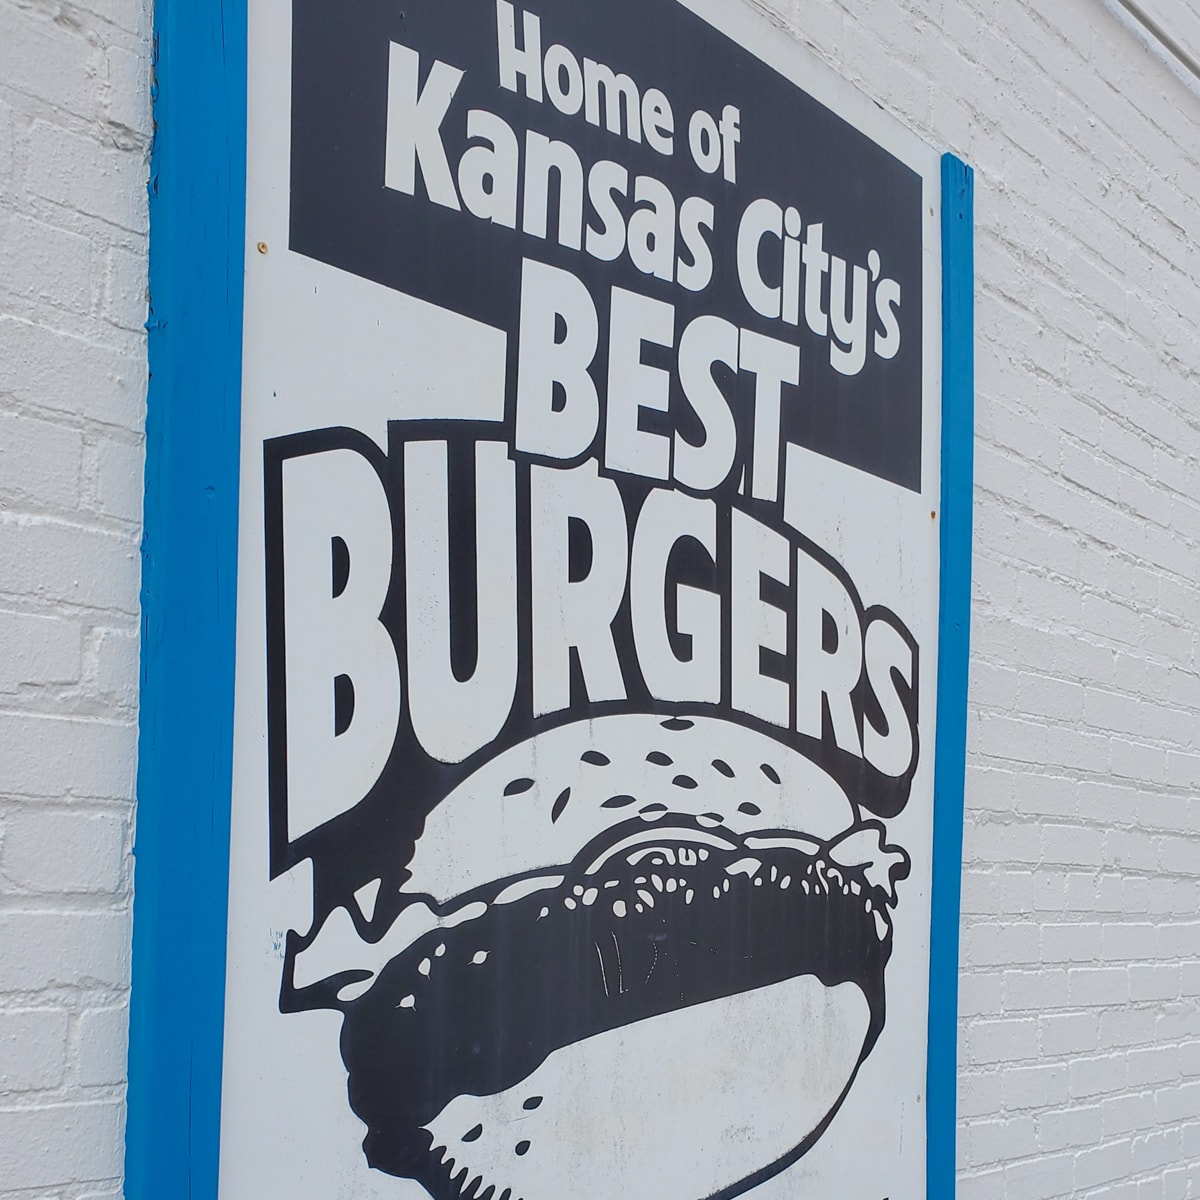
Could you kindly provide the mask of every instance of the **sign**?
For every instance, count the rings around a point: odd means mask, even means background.
[[[249,12],[235,656],[219,1100],[211,1147],[218,1196],[425,1200],[708,1200],[722,1196],[916,1199],[930,1186],[931,989],[936,877],[959,866],[934,789],[948,694],[939,697],[939,644],[946,651],[943,374],[943,160],[737,0],[529,0],[270,0]]]

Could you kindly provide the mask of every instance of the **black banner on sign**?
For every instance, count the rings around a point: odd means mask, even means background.
[[[784,389],[782,438],[911,489],[920,489],[922,348],[921,180],[910,168],[673,0],[568,1],[546,6],[526,46],[527,10],[513,9],[510,90],[503,86],[494,5],[476,0],[357,0],[351,14],[339,0],[294,0],[291,249],[509,332],[511,354],[518,322],[522,258],[533,257],[571,272],[589,288],[604,330],[613,286],[663,299],[674,306],[678,330],[705,313],[800,347],[799,379]],[[387,184],[389,80],[397,103],[416,97],[416,151],[395,151],[393,187]],[[515,159],[511,194],[501,181],[494,196],[469,195],[490,145]],[[675,380],[669,418],[694,438],[697,426]],[[708,278],[704,266],[688,272],[702,243],[711,255],[711,278],[694,292],[686,284]],[[606,340],[602,335],[592,373],[602,390],[607,376]],[[731,386],[753,396],[753,377],[743,370]],[[640,255],[630,239],[655,242]]]

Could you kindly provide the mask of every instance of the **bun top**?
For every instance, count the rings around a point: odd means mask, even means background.
[[[495,756],[462,782],[430,813],[408,869],[412,875],[404,890],[427,894],[442,903],[489,882],[570,863],[591,840],[617,824],[641,817],[650,831],[658,822],[669,826],[672,813],[744,834],[759,830],[790,830],[824,843],[856,823],[856,810],[838,784],[812,761],[772,737],[727,720],[683,713],[670,718],[655,714],[619,714],[573,723],[544,732]]]

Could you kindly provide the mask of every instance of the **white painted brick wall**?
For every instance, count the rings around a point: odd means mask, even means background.
[[[146,232],[149,6],[144,0],[0,0],[0,1196],[33,1200],[115,1200],[121,1189],[130,925],[132,803],[136,740],[138,584],[145,384]]]
[[[1112,0],[770,0],[769,15],[931,142],[957,151],[977,168],[977,528],[960,1029],[960,1195],[964,1200],[1093,1197],[1115,1200],[1200,1200],[1200,286],[1200,87],[1141,34]],[[9,1200],[116,1200],[120,1186],[137,666],[136,629],[144,362],[148,0],[0,0],[0,1197]],[[1200,0],[1143,0],[1199,51]]]

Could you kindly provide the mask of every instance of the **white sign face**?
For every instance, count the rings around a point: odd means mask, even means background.
[[[250,11],[247,236],[236,713],[220,1197],[310,1200],[707,1200],[718,1197],[914,1200],[925,1195],[925,1109],[939,559],[940,455],[939,158],[736,0],[573,0],[527,5],[501,0],[257,0]]]

